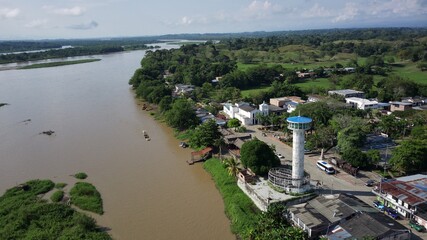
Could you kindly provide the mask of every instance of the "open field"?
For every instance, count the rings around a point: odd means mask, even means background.
[[[262,86],[262,87],[246,90],[242,90],[241,93],[242,97],[247,97],[251,95],[253,95],[261,91],[266,91],[271,87],[269,86]]]

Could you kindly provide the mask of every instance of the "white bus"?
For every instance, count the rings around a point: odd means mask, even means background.
[[[316,166],[317,164],[318,168],[324,171],[329,174],[334,174],[335,172],[335,170],[331,165],[324,161],[318,160]]]

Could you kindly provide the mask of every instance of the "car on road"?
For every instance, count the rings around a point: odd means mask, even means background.
[[[422,232],[426,230],[426,228],[422,225],[418,224],[416,221],[412,220],[409,221],[409,226],[419,232]]]
[[[385,206],[380,202],[376,200],[374,201],[373,202],[374,207],[375,207],[380,210],[383,211],[384,211]]]
[[[371,180],[368,180],[365,184],[366,186],[371,187],[375,184],[375,181],[370,179]]]
[[[280,159],[284,159],[285,157],[279,153],[275,155]]]
[[[399,215],[396,210],[393,209],[388,207],[387,209],[386,207],[386,210],[387,214],[393,218],[393,219],[397,219],[399,216]]]

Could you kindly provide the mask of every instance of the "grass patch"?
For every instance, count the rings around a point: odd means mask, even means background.
[[[299,87],[304,91],[314,87],[319,88],[328,89],[331,87],[331,83],[328,78],[320,78],[312,79],[308,78],[306,79],[298,80],[298,82],[293,85],[295,85]]]
[[[89,176],[87,174],[83,172],[78,172],[80,173],[76,173],[74,176],[75,178],[80,179],[85,179]]]
[[[40,68],[53,67],[69,65],[80,64],[98,61],[102,60],[100,59],[81,59],[83,60],[68,61],[54,62],[46,63],[34,64],[26,66],[19,68],[20,69],[31,69]]]
[[[65,183],[56,183],[55,186],[55,188],[60,189],[62,189],[66,186],[68,185]]]
[[[112,239],[108,234],[99,230],[95,223],[94,219],[76,211],[70,207],[63,204],[48,203],[42,200],[38,195],[49,191],[54,188],[54,183],[49,180],[33,180],[10,189],[5,192],[0,198],[0,239]]]
[[[254,95],[258,93],[263,91],[265,92],[269,90],[270,88],[270,86],[262,86],[260,87],[246,90],[242,90],[241,93],[242,97],[248,97],[252,95]]]
[[[64,191],[60,190],[59,190],[55,192],[54,192],[50,198],[52,201],[53,202],[59,202],[63,199],[64,195]]]
[[[83,182],[79,182],[75,184],[75,185],[71,190],[70,192],[72,203],[76,206],[84,210],[86,210],[100,214],[103,214],[103,210],[102,199],[100,194],[97,190],[92,184]]]
[[[225,208],[225,212],[231,222],[231,231],[243,238],[248,235],[248,230],[252,229],[257,222],[257,216],[260,212],[253,203],[241,190],[237,185],[235,178],[229,175],[219,159],[209,159],[202,165],[211,175],[223,198]]]
[[[410,79],[416,83],[421,84],[427,84],[427,72],[423,72],[419,69],[416,67],[416,63],[412,63],[406,62],[408,63],[400,63],[393,66],[393,68],[392,72],[401,77]]]

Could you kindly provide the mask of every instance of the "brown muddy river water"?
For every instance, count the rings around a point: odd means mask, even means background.
[[[224,207],[221,197],[209,175],[202,168],[200,164],[190,166],[185,162],[190,156],[190,150],[179,148],[179,141],[174,138],[172,130],[152,118],[148,112],[143,111],[127,83],[144,55],[145,51],[134,51],[95,57],[103,59],[97,62],[59,67],[27,70],[14,70],[0,71],[0,101],[11,104],[0,108],[0,194],[14,185],[33,179],[51,179],[56,182],[74,182],[70,175],[79,172],[86,172],[88,176],[87,181],[93,183],[103,196],[105,215],[95,217],[100,225],[110,229],[109,233],[116,239],[236,239],[230,232],[229,222],[224,213]],[[146,130],[151,137],[151,141],[146,141],[141,130]],[[38,134],[52,129],[56,133],[51,136]]]

